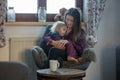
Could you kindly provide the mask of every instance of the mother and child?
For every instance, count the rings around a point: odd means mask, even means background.
[[[53,24],[51,28],[49,33],[45,35],[42,42],[41,41],[41,46],[44,46],[43,50],[46,52],[47,49],[47,54],[48,60],[58,60],[60,63],[62,67],[62,62],[65,61],[71,61],[77,63],[81,62],[82,61],[82,57],[81,57],[83,53],[85,46],[85,36],[86,36],[85,32],[81,26],[80,13],[78,9],[76,8],[71,8],[67,10],[64,17],[64,21],[58,21]]]

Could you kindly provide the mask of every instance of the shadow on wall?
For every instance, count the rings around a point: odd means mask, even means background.
[[[114,46],[112,45],[108,45],[104,47],[103,46],[101,53],[101,57],[100,55],[101,59],[101,76],[102,76],[101,80],[116,80],[116,72],[115,70],[116,68],[115,69],[116,65],[115,67],[116,63],[115,55],[116,57],[115,53],[116,55],[115,50],[116,50]]]

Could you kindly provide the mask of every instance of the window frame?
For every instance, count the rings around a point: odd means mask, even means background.
[[[16,13],[16,22],[38,22],[37,15],[36,13]],[[38,1],[37,8],[41,7],[45,7],[46,9],[47,4],[46,6],[47,2],[47,0],[36,0]],[[54,16],[57,14],[46,14],[46,19],[47,17],[46,22],[54,22]],[[75,5],[76,7],[80,7],[83,12],[83,0],[75,0]]]

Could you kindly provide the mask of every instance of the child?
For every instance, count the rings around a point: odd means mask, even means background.
[[[67,28],[64,22],[60,21],[58,21],[54,23],[50,30],[51,30],[50,33],[51,38],[54,40],[59,40],[64,39],[64,38],[66,31]]]
[[[65,23],[61,21],[56,21],[58,22],[55,22],[51,28],[51,30],[49,34],[49,37],[45,37],[47,38],[44,40],[48,40],[50,38],[53,40],[57,41],[58,40],[64,39],[64,37],[66,33],[67,27]],[[76,52],[73,48],[73,46],[71,42],[70,41],[66,41],[68,42],[65,44],[65,49],[67,49],[67,53],[68,55],[67,59],[68,61],[79,62],[80,58],[78,58],[78,56]],[[49,44],[49,43],[48,42],[48,44]]]

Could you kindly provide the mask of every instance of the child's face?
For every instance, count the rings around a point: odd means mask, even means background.
[[[67,28],[66,26],[62,26],[61,28],[60,26],[59,33],[62,37],[63,36],[65,35]]]

